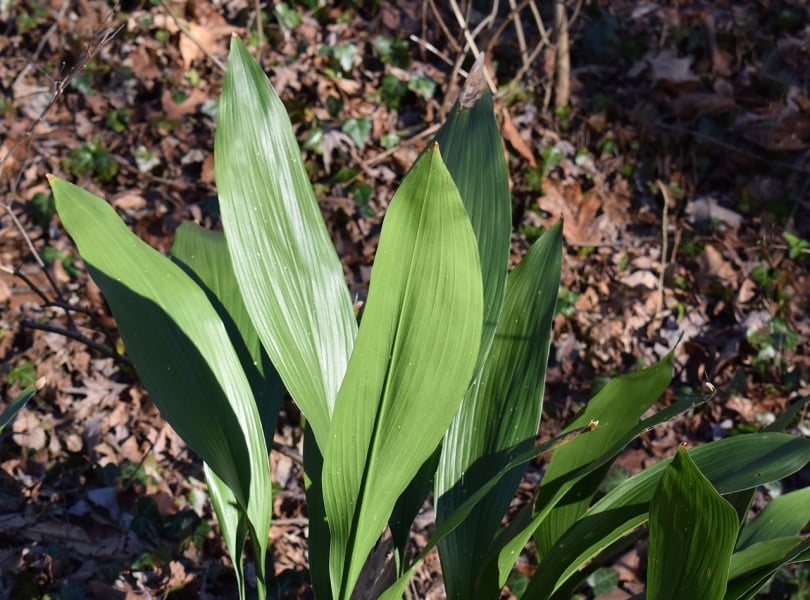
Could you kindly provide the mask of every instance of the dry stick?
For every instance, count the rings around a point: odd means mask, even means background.
[[[556,0],[554,7],[554,29],[556,41],[555,88],[555,107],[559,108],[568,106],[570,102],[570,58],[569,25],[565,3],[561,0]]]
[[[23,319],[21,323],[25,327],[58,334],[68,338],[73,339],[103,354],[128,365],[132,364],[129,358],[121,355],[112,348],[104,344],[98,343],[84,335],[76,329],[67,329],[37,322],[30,319]]]
[[[260,49],[262,46],[263,41],[262,20],[261,4],[261,0],[256,0],[255,7],[256,16],[257,36],[257,47]]]
[[[461,46],[456,42],[443,18],[442,17],[433,0],[428,0],[428,3],[439,25],[446,37],[448,42],[453,47],[453,51],[457,53],[461,53]]]
[[[421,131],[403,142],[404,143],[389,149],[377,155],[365,162],[365,165],[370,168],[378,165],[407,143],[412,143],[424,138],[429,137],[439,130],[441,124],[437,123]]]
[[[51,35],[55,32],[59,24],[59,22],[64,16],[70,4],[69,2],[64,2],[56,16],[54,22],[42,38],[34,52],[29,59],[26,64],[14,78],[8,87],[8,89],[13,89],[18,80],[22,78],[27,73],[28,69],[38,61],[39,57]]]
[[[541,36],[542,41],[550,46],[552,44],[551,39],[543,21],[539,10],[534,0],[530,0],[529,5],[535,21],[535,23]],[[572,18],[571,22],[573,22]]]
[[[175,16],[164,0],[158,0],[161,6],[176,25],[198,48],[212,63],[224,73],[227,67],[215,56],[207,50],[191,32],[187,25]]]
[[[491,38],[486,47],[485,52],[487,55],[491,55],[494,48],[500,40],[500,37],[504,31],[510,24],[515,14],[520,12],[530,5],[535,8],[533,0],[524,0],[511,9],[509,14],[500,23],[493,33]],[[551,42],[545,29],[542,25],[542,20],[539,28],[543,43],[544,42],[551,46]]]
[[[470,30],[467,22],[463,16],[456,0],[450,0],[451,7],[464,36],[466,43],[464,52],[459,57],[463,60],[466,50],[466,46],[472,50],[474,58],[477,60],[481,53]],[[485,68],[484,73],[486,80],[491,92],[494,94],[497,92],[497,88],[488,71]],[[461,63],[458,63],[460,69]]]
[[[516,4],[515,0],[509,0],[510,10],[511,8],[512,20],[514,25],[519,48],[521,53],[522,65],[524,68],[528,69],[528,58],[526,41],[520,16],[520,13],[516,9]]]
[[[668,238],[668,211],[671,204],[672,205],[670,191],[666,185],[659,179],[656,183],[662,194],[664,201],[662,216],[662,251],[660,263],[660,268],[658,284],[658,293],[657,306],[655,316],[657,317],[662,315],[664,303],[664,279],[667,266]]]
[[[423,49],[427,50],[436,56],[446,64],[452,66],[454,63],[447,55],[432,44],[424,39],[412,34],[409,37],[410,40],[420,45]]]
[[[471,34],[473,38],[477,38],[480,32],[486,27],[490,26],[496,19],[499,8],[499,1],[495,0],[491,11],[476,27]],[[511,3],[515,0],[510,0]]]
[[[657,120],[653,125],[657,128],[678,133],[691,135],[706,142],[737,154],[754,159],[762,163],[788,169],[794,172],[810,175],[810,168],[803,168],[791,163],[767,158],[756,153],[728,143],[712,136],[704,133],[675,125],[670,125]]]

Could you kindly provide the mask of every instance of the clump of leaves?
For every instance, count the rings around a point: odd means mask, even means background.
[[[62,167],[68,172],[76,176],[91,174],[99,181],[103,183],[112,181],[118,173],[119,168],[114,156],[109,151],[101,139],[96,138],[69,151],[68,155],[62,162]]]

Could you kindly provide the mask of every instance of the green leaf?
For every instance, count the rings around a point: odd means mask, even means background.
[[[762,541],[752,543],[741,550],[735,552],[732,558],[729,570],[729,580],[742,577],[764,567],[777,564],[781,565],[789,557],[795,554],[798,548],[807,542],[806,538],[797,534],[781,537],[771,537]]]
[[[443,159],[455,182],[468,213],[475,233],[482,270],[484,293],[484,325],[476,370],[478,374],[491,343],[502,307],[510,244],[511,216],[511,199],[508,186],[508,177],[501,139],[495,121],[492,98],[487,90],[471,108],[455,107],[434,140],[439,144]],[[395,538],[400,540],[407,535],[410,523],[402,519],[392,524],[392,532]],[[429,477],[422,477],[407,490],[411,497],[424,497],[428,488],[421,489],[418,484],[428,485]],[[459,426],[460,421],[469,420],[463,407],[455,418],[455,422],[448,435],[468,435]],[[447,438],[445,442],[453,448],[464,447],[466,442]],[[449,480],[456,480],[459,473],[446,465],[444,469]]]
[[[647,521],[650,501],[663,471],[670,461],[663,460],[624,482],[589,509],[554,545],[539,563],[537,573],[523,598],[527,600],[547,598],[599,552]],[[722,495],[747,489],[783,478],[803,468],[810,459],[810,440],[779,433],[761,433],[736,436],[694,448],[689,453],[698,467]]]
[[[437,474],[437,524],[441,522],[484,482],[488,480],[518,453],[533,445],[540,420],[552,324],[560,279],[562,255],[562,227],[560,222],[537,240],[519,266],[509,275],[503,309],[489,354],[480,375],[465,395],[461,409],[445,437],[441,464]],[[448,598],[491,597],[501,588],[494,577],[481,582],[482,564],[525,470],[523,466],[512,471],[476,508],[471,517],[443,540],[439,547]]]
[[[730,569],[730,576],[725,596],[725,600],[752,600],[758,592],[774,575],[778,571],[787,564],[810,561],[810,539],[799,536],[789,536],[785,538],[777,538],[754,544],[742,551],[734,554]]]
[[[742,550],[753,544],[778,537],[797,535],[805,528],[810,520],[810,488],[805,487],[772,499],[754,520],[744,525],[738,539],[736,549]]]
[[[638,423],[621,438],[614,443],[613,447],[605,451],[592,462],[575,470],[563,473],[553,481],[544,480],[548,490],[554,490],[554,494],[546,499],[539,511],[533,514],[528,522],[512,524],[505,531],[498,543],[496,565],[484,567],[488,571],[492,568],[496,568],[498,575],[498,584],[503,586],[518,556],[539,525],[548,518],[549,514],[576,483],[593,473],[603,474],[606,466],[611,464],[630,442],[642,433],[670,420],[695,405],[691,398],[682,398]],[[668,361],[667,356],[661,361]]]
[[[565,430],[581,426],[593,420],[599,421],[600,426],[591,436],[568,445],[553,455],[545,474],[535,502],[537,510],[542,508],[547,498],[556,494],[552,482],[563,481],[561,477],[600,456],[637,425],[641,417],[662,395],[671,382],[674,356],[672,350],[660,361],[651,367],[612,379],[591,399]],[[553,544],[588,508],[607,471],[607,465],[600,471],[594,472],[577,484],[540,525],[534,537],[538,553],[541,557]]]
[[[247,517],[244,511],[240,509],[236,498],[228,487],[206,463],[204,469],[208,484],[209,494],[229,555],[233,564],[238,586],[240,599],[245,600],[246,596],[246,588],[243,551],[249,527]]]
[[[421,561],[436,545],[463,522],[477,505],[500,481],[506,474],[518,467],[569,442],[576,437],[591,430],[589,426],[563,436],[558,437],[531,448],[519,454],[468,498],[464,502],[461,506],[440,525],[436,529],[426,545],[395,583],[384,592],[380,599],[387,600],[393,600],[401,597],[410,579]]]
[[[301,155],[285,108],[245,46],[234,36],[219,108],[215,144],[215,169],[224,229],[244,303],[263,345],[291,395],[311,425],[319,446],[325,447],[334,402],[346,368],[356,332],[356,322],[342,267],[333,247],[301,159]]]
[[[139,239],[128,229],[110,206],[100,198],[57,178],[50,178],[58,213],[66,229],[76,243],[92,277],[105,294],[136,370],[162,414],[194,452],[198,454],[230,489],[249,520],[254,541],[262,551],[256,558],[259,580],[264,581],[264,563],[272,505],[267,452],[260,421],[250,387],[222,322],[203,290],[178,266]]]
[[[345,599],[350,595],[366,557],[385,526],[396,501],[427,458],[432,454],[456,411],[473,372],[480,342],[483,307],[480,269],[472,226],[450,175],[443,163],[436,147],[422,156],[403,182],[388,208],[372,273],[368,299],[354,352],[336,403],[328,447],[324,455],[324,499],[332,540],[330,567],[334,596]]]
[[[651,600],[679,600],[685,598],[697,600],[719,600],[724,594],[738,527],[737,511],[714,489],[683,448],[679,447],[675,456],[663,473],[650,504],[650,511],[647,597]]]
[[[17,414],[42,386],[36,384],[32,384],[20,392],[17,396],[6,408],[0,415],[0,433],[10,423]],[[44,379],[41,379],[42,383],[44,384]]]
[[[476,372],[480,369],[491,344],[502,309],[511,238],[511,197],[508,184],[508,175],[501,138],[495,120],[492,96],[486,88],[472,108],[455,107],[444,125],[436,135],[435,142],[439,144],[445,164],[452,175],[468,213],[476,237],[481,265],[484,294],[484,325]]]
[[[365,146],[372,129],[372,124],[369,118],[349,118],[341,125],[341,130],[350,137],[356,146],[362,150]]]
[[[207,293],[210,300],[225,325],[251,386],[261,419],[267,445],[271,446],[277,417],[284,391],[283,384],[262,347],[256,331],[245,307],[234,272],[224,234],[220,232],[207,230],[192,222],[184,222],[175,233],[172,255],[175,259]]]

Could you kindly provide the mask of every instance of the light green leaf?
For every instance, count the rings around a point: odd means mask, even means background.
[[[509,276],[504,304],[494,339],[481,374],[466,393],[460,410],[445,438],[441,465],[437,473],[437,523],[441,524],[470,494],[496,473],[518,453],[533,445],[540,420],[552,324],[560,278],[562,255],[562,227],[560,222],[537,240],[521,263]],[[445,538],[439,546],[448,598],[491,597],[501,588],[494,576],[482,581],[482,565],[498,530],[503,516],[525,471],[524,465],[508,474],[488,497],[477,506],[470,518]]]
[[[50,178],[57,209],[64,226],[76,243],[92,277],[105,294],[136,370],[162,414],[193,451],[197,453],[229,488],[248,517],[254,542],[260,546],[256,561],[260,581],[264,581],[264,563],[271,512],[271,492],[267,452],[260,421],[249,385],[222,321],[201,288],[178,266],[136,237],[104,200],[58,178]]]
[[[324,447],[334,402],[346,368],[356,332],[356,322],[342,267],[333,247],[301,159],[301,155],[286,111],[261,69],[238,38],[233,38],[218,115],[215,143],[215,171],[225,234],[244,303],[263,345],[289,391],[311,425],[319,446]]]
[[[228,487],[207,464],[204,464],[204,470],[208,484],[209,494],[226,547],[233,564],[238,586],[240,599],[245,600],[246,596],[246,588],[243,551],[249,527],[247,516],[240,507],[236,498]]]
[[[751,545],[770,539],[786,536],[799,535],[810,521],[810,488],[805,487],[774,498],[770,501],[754,520],[744,525],[738,539],[736,549],[740,551]]]
[[[683,448],[679,447],[675,456],[663,473],[651,501],[650,511],[647,597],[651,600],[679,600],[686,598],[697,600],[719,600],[724,594],[739,523],[735,509],[714,489]]]
[[[536,509],[540,510],[549,497],[555,495],[554,482],[564,480],[564,475],[595,459],[606,451],[638,424],[641,417],[660,397],[669,386],[672,376],[674,352],[670,351],[661,361],[650,367],[612,379],[592,398],[567,427],[578,427],[595,419],[601,424],[592,436],[569,445],[554,454],[547,468],[535,502]],[[553,544],[588,508],[594,495],[603,479],[609,465],[600,470],[592,473],[577,484],[540,525],[534,537],[538,553],[542,556]]]
[[[650,501],[663,471],[670,461],[664,460],[627,480],[600,500],[567,531],[540,561],[537,572],[523,598],[527,600],[546,599],[570,578],[575,576],[580,568],[600,552],[647,521]],[[698,467],[720,493],[725,494],[748,489],[783,478],[802,468],[810,459],[810,440],[779,433],[762,433],[736,436],[694,448],[689,453]]]
[[[457,409],[472,374],[480,342],[483,307],[480,266],[472,228],[456,188],[441,159],[437,146],[419,159],[392,200],[386,216],[372,273],[369,294],[358,338],[335,408],[329,442],[324,457],[324,499],[331,535],[330,570],[335,597],[348,599],[369,551],[382,532],[398,498],[425,460],[433,453]]]

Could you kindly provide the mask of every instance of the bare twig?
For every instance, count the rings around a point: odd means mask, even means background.
[[[452,66],[454,63],[446,54],[424,39],[412,34],[409,37],[410,40],[420,45],[423,49],[427,50],[436,56],[448,65]]]
[[[449,28],[442,17],[440,12],[436,6],[433,0],[428,0],[429,5],[439,25],[446,37],[448,42],[452,47],[455,53],[461,53],[461,47],[452,35]]]
[[[672,204],[671,197],[671,193],[668,187],[659,178],[656,183],[664,199],[664,204],[662,214],[662,245],[658,286],[658,295],[656,312],[656,316],[661,316],[664,305],[664,279],[667,266],[668,240],[668,215],[669,209]]]
[[[257,44],[258,48],[261,48],[263,44],[263,27],[261,7],[261,0],[256,0],[255,4],[256,20],[257,40]]]
[[[28,72],[29,68],[36,64],[42,51],[50,38],[57,29],[61,20],[70,6],[70,2],[64,2],[56,16],[54,22],[43,36],[36,48],[34,52],[28,60],[25,66],[16,74],[8,88],[13,89],[16,83]]]
[[[555,85],[555,106],[559,108],[568,106],[570,102],[570,59],[569,22],[565,3],[561,0],[556,0],[554,7],[554,33],[556,42]]]
[[[764,156],[735,145],[725,142],[708,134],[676,125],[670,125],[657,120],[654,124],[655,127],[666,131],[670,131],[683,134],[688,134],[707,143],[714,145],[739,155],[754,159],[761,163],[787,169],[800,174],[810,175],[810,168],[804,168],[791,163],[773,159],[769,159]]]
[[[516,10],[516,4],[515,0],[509,0],[511,12],[511,18],[514,25],[519,49],[521,54],[522,66],[528,70],[528,54],[525,36],[519,11]]]
[[[296,449],[280,443],[273,440],[271,449],[289,458],[295,462],[299,464],[303,464],[303,459],[300,453]]]
[[[115,360],[131,366],[132,363],[128,357],[118,354],[114,349],[104,344],[99,343],[86,336],[76,329],[68,329],[41,323],[30,319],[24,319],[22,322],[23,326],[30,328],[58,334],[68,338],[76,340],[89,347],[96,350],[105,355],[111,357]]]
[[[403,145],[407,143],[412,143],[424,138],[429,137],[439,130],[442,124],[438,123],[423,130],[394,147],[376,155],[364,163],[368,167],[373,167],[383,162],[396,151],[402,148]]]

